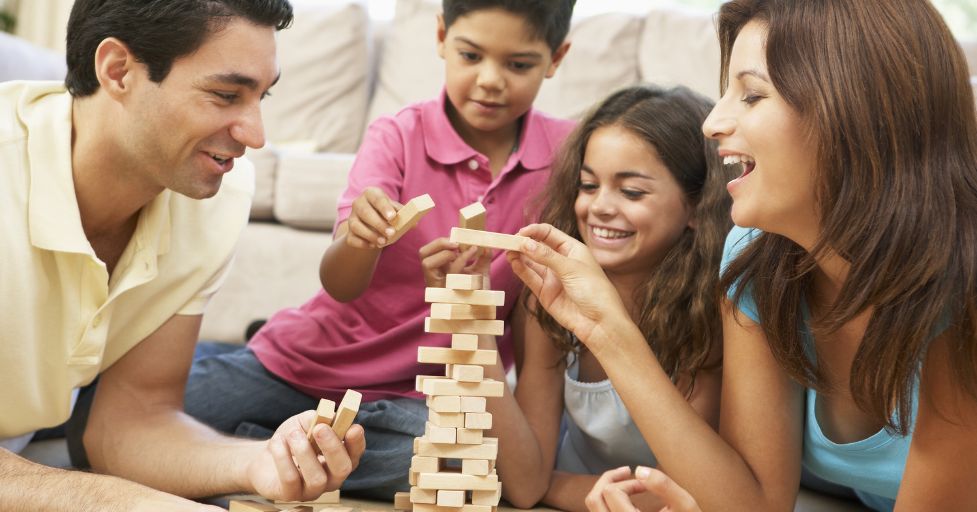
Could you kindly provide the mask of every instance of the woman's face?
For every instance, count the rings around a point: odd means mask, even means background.
[[[814,171],[816,163],[816,145],[807,135],[798,113],[782,98],[771,82],[766,63],[766,26],[752,20],[742,28],[733,45],[728,71],[729,81],[727,89],[704,123],[703,133],[719,142],[719,153],[725,164],[742,166],[742,175],[728,183],[727,188],[733,200],[732,219],[739,226],[755,227],[785,236],[803,245],[814,239],[818,231],[818,218],[815,197]]]

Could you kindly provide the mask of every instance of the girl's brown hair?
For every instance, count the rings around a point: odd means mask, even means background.
[[[810,254],[790,240],[771,233],[760,234],[728,267],[721,282],[725,290],[737,289],[732,300],[738,302],[748,282],[772,352],[788,373],[805,385],[823,391],[830,391],[816,359],[805,356],[801,329],[803,304],[810,296],[816,257],[831,250],[852,265],[836,301],[812,317],[809,326],[815,337],[831,333],[870,308],[874,309],[852,365],[849,387],[857,405],[890,430],[904,434],[910,429],[913,391],[930,340],[948,325],[955,380],[977,398],[977,354],[974,337],[977,330],[977,134],[974,101],[962,52],[931,3],[918,0],[859,1],[855,0],[734,0],[721,6],[718,26],[722,55],[722,89],[728,85],[730,54],[738,32],[751,20],[766,27],[766,62],[773,85],[791,107],[797,111],[818,148],[815,181],[821,233]]]
[[[665,89],[652,86],[635,86],[613,93],[587,116],[565,142],[557,159],[544,197],[541,219],[580,240],[574,206],[580,184],[580,175],[587,143],[597,129],[609,126],[622,127],[645,141],[661,160],[684,192],[686,203],[691,207],[696,229],[687,229],[635,292],[634,303],[641,316],[635,320],[666,372],[675,380],[682,375],[691,375],[693,383],[697,371],[716,359],[716,349],[722,338],[718,283],[719,267],[725,235],[730,228],[728,195],[724,187],[727,179],[714,142],[705,140],[700,127],[713,106],[712,102],[684,87]],[[566,353],[580,351],[579,344],[536,302],[530,309],[553,342]]]

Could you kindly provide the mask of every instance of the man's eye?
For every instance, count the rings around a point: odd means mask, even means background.
[[[232,102],[238,98],[236,94],[225,93],[217,91],[213,91],[213,94],[219,98],[225,101]]]

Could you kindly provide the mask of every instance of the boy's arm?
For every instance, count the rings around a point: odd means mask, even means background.
[[[347,302],[358,297],[366,290],[372,279],[376,264],[382,249],[374,247],[358,248],[347,243],[346,239],[348,235],[348,222],[344,221],[337,227],[332,244],[326,250],[321,260],[319,272],[321,284],[326,292],[334,299],[341,302]]]

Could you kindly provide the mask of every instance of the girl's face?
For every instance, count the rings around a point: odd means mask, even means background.
[[[595,130],[590,137],[585,150],[578,194],[575,203],[575,212],[580,234],[598,262],[608,274],[648,273],[677,241],[685,229],[691,227],[691,209],[687,204],[684,192],[659,157],[653,147],[630,131],[619,126],[607,126]]]
[[[727,188],[733,200],[732,219],[739,226],[755,227],[786,236],[802,244],[817,232],[814,171],[816,163],[816,145],[809,138],[797,113],[779,94],[770,80],[765,58],[766,27],[758,22],[749,22],[741,30],[733,46],[728,70],[729,82],[728,88],[702,126],[704,134],[719,141],[719,152],[726,165],[742,165],[743,174],[729,183]]]

